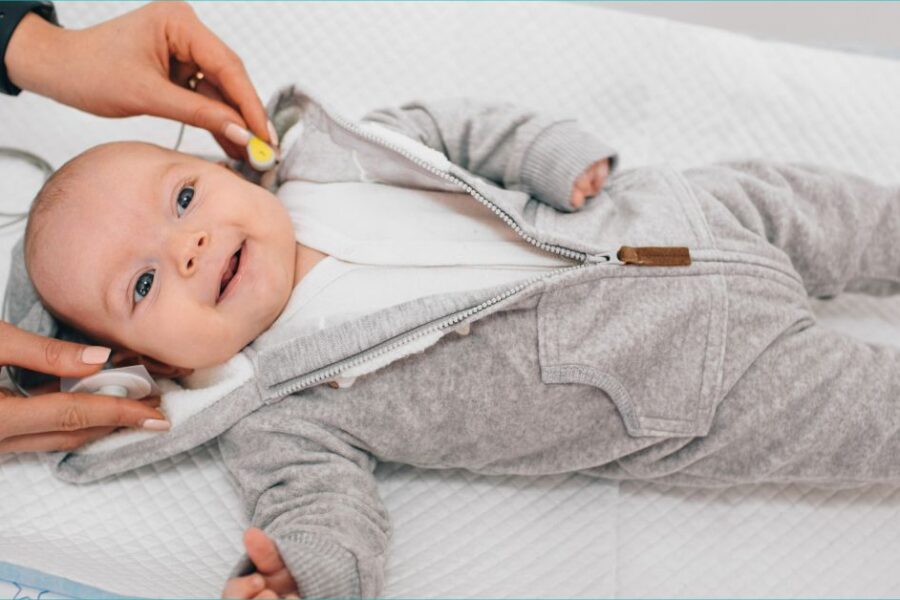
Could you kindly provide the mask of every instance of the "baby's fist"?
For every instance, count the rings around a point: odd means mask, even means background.
[[[599,193],[603,186],[609,173],[610,162],[608,158],[597,161],[587,167],[581,175],[576,179],[571,196],[571,203],[572,207],[577,209],[583,206],[586,198],[594,196]]]
[[[297,585],[283,561],[274,542],[259,528],[250,528],[245,532],[244,543],[248,556],[256,568],[256,572],[249,575],[229,579],[223,592],[222,598],[260,599],[300,598]]]

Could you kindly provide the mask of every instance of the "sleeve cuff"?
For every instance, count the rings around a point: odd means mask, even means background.
[[[298,586],[301,598],[360,598],[363,594],[356,558],[352,553],[338,545],[312,534],[301,533],[282,536],[276,534],[272,536],[284,561]],[[251,563],[245,555],[232,572],[231,577],[243,576],[256,571]]]
[[[574,120],[555,124],[549,127],[536,138],[523,159],[521,175],[521,183],[523,190],[561,211],[570,212],[574,210],[570,203],[571,193],[576,179],[589,165],[604,158],[610,158],[610,174],[617,165],[617,156],[614,150],[583,129]]]

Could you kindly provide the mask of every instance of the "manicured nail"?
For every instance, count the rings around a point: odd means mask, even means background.
[[[271,145],[277,147],[279,144],[279,138],[276,130],[272,122],[268,120],[267,124],[269,136],[269,140]]]
[[[240,146],[245,146],[250,141],[251,137],[250,132],[234,123],[228,123],[224,130],[225,137],[234,143]]]
[[[171,424],[168,420],[154,419],[147,419],[141,422],[141,427],[146,430],[155,431],[166,431],[171,428]]]
[[[108,359],[111,353],[111,349],[99,346],[91,346],[83,349],[81,355],[81,359],[83,363],[93,365],[104,364]]]

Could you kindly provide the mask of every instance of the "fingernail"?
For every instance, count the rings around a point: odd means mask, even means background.
[[[251,136],[250,132],[234,123],[228,123],[224,130],[225,137],[234,143],[240,146],[245,146],[250,140]]]
[[[93,365],[104,364],[108,359],[111,353],[111,349],[99,346],[91,346],[83,349],[81,355],[81,359],[83,363]]]
[[[268,120],[267,124],[269,135],[269,140],[271,145],[277,147],[279,144],[279,138],[276,130],[272,122]]]
[[[168,420],[154,419],[147,419],[141,422],[141,427],[146,430],[155,431],[166,431],[171,428],[171,424]]]
[[[257,587],[262,587],[265,583],[263,577],[257,574],[258,575],[253,575],[250,582],[252,586]]]

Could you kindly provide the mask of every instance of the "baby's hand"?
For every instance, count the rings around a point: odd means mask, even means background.
[[[609,173],[609,159],[607,158],[596,162],[586,168],[584,172],[576,179],[571,196],[571,203],[572,207],[577,209],[582,207],[586,199],[599,193],[602,188]]]
[[[300,598],[298,587],[282,559],[273,541],[259,528],[251,528],[245,531],[244,542],[248,556],[256,568],[256,572],[248,575],[229,579],[223,592],[222,598],[261,599],[290,598]]]

